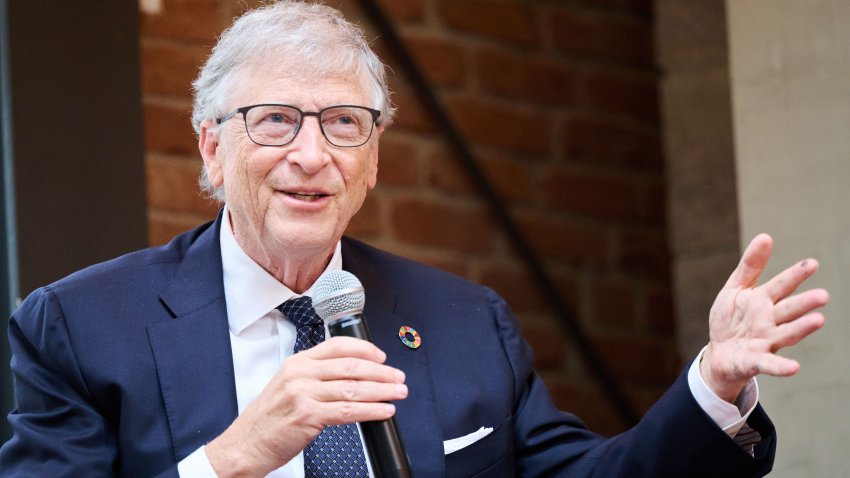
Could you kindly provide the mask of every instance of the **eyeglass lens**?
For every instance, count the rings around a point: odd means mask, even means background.
[[[286,144],[293,140],[298,131],[303,120],[301,112],[293,107],[278,105],[261,105],[249,109],[245,114],[245,121],[248,134],[252,141],[262,145],[271,146],[278,146]],[[356,107],[344,106],[327,108],[320,112],[321,129],[328,141],[335,146],[347,147],[363,145],[370,137],[374,121],[371,114],[368,110]]]

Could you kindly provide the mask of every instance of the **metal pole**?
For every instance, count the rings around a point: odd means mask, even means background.
[[[8,339],[8,319],[17,302],[19,292],[15,203],[11,109],[12,104],[11,99],[8,22],[8,6],[6,0],[0,0],[0,191],[0,209],[3,215],[0,221],[0,318],[0,384],[0,442],[6,441],[12,435],[6,416],[14,406],[11,371],[9,367],[11,357]]]

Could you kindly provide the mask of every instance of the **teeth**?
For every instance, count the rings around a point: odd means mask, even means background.
[[[314,201],[325,196],[322,194],[310,194],[290,193],[286,193],[290,196],[300,200],[307,201]]]

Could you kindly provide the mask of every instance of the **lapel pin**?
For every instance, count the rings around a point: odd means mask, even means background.
[[[402,326],[399,330],[398,336],[404,345],[411,349],[418,349],[421,345],[421,338],[419,334],[416,330],[411,327],[407,326]]]

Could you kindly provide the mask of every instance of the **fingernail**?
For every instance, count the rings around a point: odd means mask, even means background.
[[[385,404],[385,411],[387,415],[391,416],[395,414],[395,406],[392,404]]]
[[[406,377],[404,372],[400,370],[396,370],[395,375],[396,381],[402,384],[405,380],[405,376]]]
[[[408,393],[408,387],[404,384],[397,384],[396,387],[396,391],[399,396],[406,397]]]

